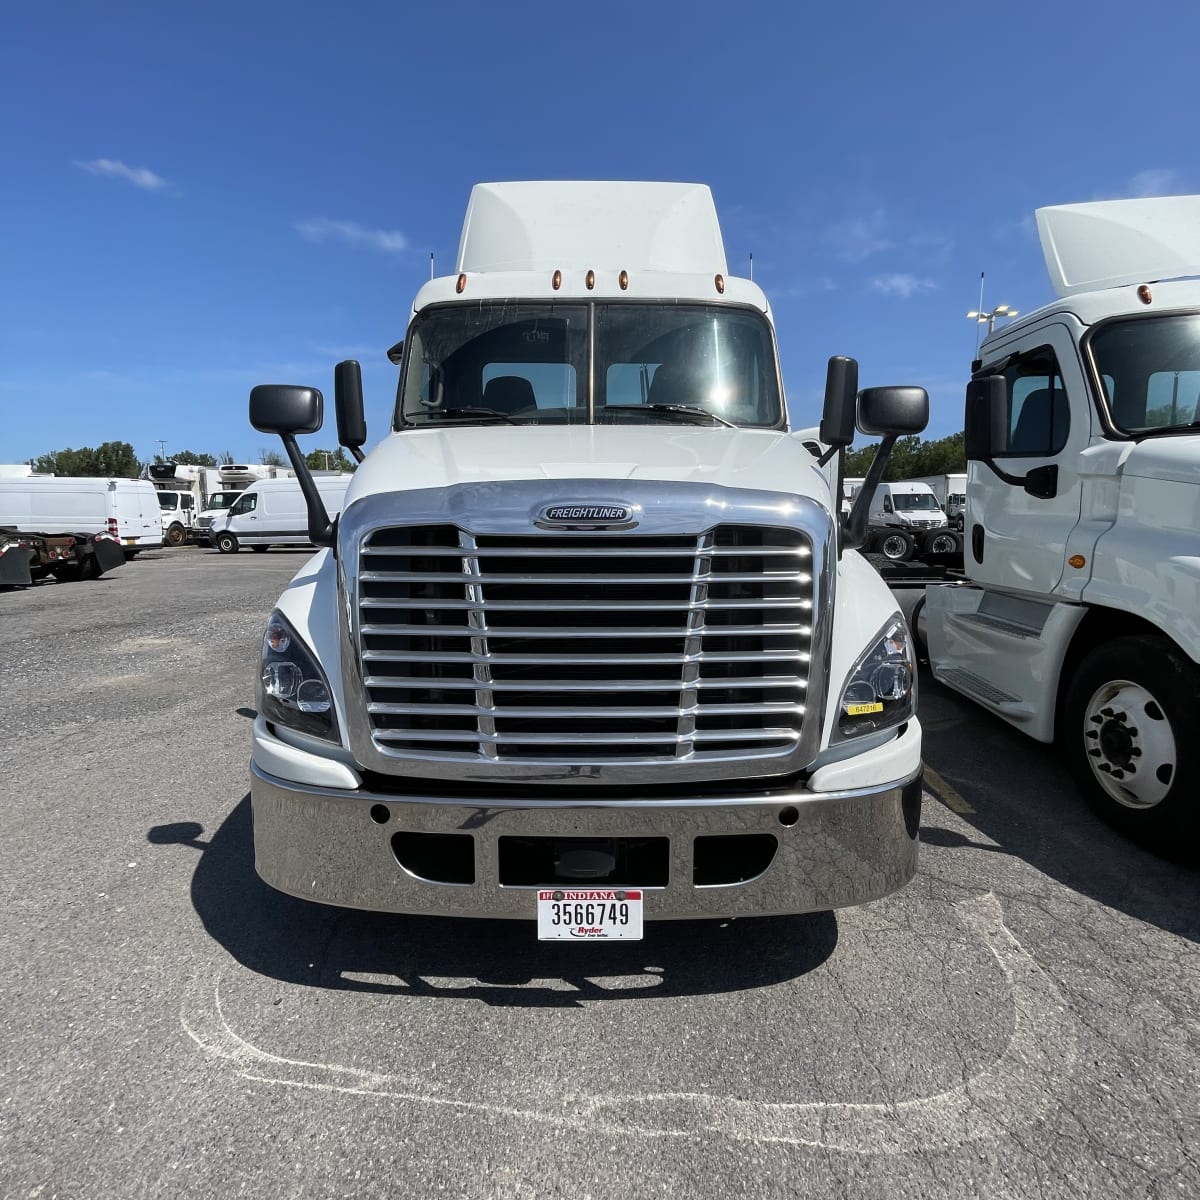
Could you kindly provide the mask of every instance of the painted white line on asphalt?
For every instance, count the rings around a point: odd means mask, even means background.
[[[800,1102],[776,1103],[688,1093],[565,1098],[534,1109],[435,1095],[421,1078],[284,1058],[259,1049],[236,1034],[222,1012],[219,981],[197,976],[186,994],[180,1014],[184,1030],[208,1056],[228,1061],[243,1078],[260,1082],[445,1107],[575,1128],[653,1138],[724,1137],[738,1141],[800,1145],[861,1154],[902,1154],[946,1148],[1005,1135],[1052,1114],[1075,1066],[1078,1051],[1075,1024],[1062,994],[1005,925],[999,900],[990,892],[955,905],[958,919],[991,950],[1010,986],[1015,1018],[1007,1047],[995,1062],[955,1087],[932,1096],[887,1103]]]

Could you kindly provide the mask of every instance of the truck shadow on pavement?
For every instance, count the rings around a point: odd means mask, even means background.
[[[242,966],[278,981],[310,987],[426,997],[477,998],[492,1006],[569,1007],[590,1000],[718,994],[779,984],[808,973],[829,958],[838,943],[838,924],[832,912],[768,919],[648,923],[643,942],[577,945],[537,942],[534,922],[470,920],[417,917],[334,908],[288,897],[264,884],[253,869],[250,797],[245,796],[207,842],[198,822],[154,826],[146,835],[152,845],[190,847],[201,853],[191,885],[192,902],[207,932]]]
[[[1175,935],[1200,943],[1200,866],[1193,861],[1170,861],[1141,848],[1105,824],[1087,805],[1054,747],[1036,742],[938,683],[923,665],[920,680],[920,716],[925,730],[924,753],[925,763],[952,786],[974,811],[956,815],[982,836],[974,838],[937,826],[941,806],[926,801],[921,839],[927,844],[962,849],[965,854],[975,850],[1000,851],[1023,861],[1073,891]]]

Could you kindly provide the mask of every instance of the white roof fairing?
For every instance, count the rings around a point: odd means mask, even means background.
[[[1041,208],[1035,214],[1046,266],[1057,297],[1133,284],[1200,275],[1200,195],[1106,201]]]
[[[533,271],[546,272],[569,268],[677,274],[726,274],[728,269],[718,220],[710,188],[700,184],[605,181],[532,181],[478,184],[473,187],[461,235],[456,273]]]

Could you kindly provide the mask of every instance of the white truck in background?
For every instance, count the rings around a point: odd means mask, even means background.
[[[869,491],[864,480],[851,488],[852,499],[862,491],[867,498],[868,522],[867,551],[883,560],[882,567],[917,559],[925,561],[957,559],[963,543],[958,534],[950,529],[947,518],[930,486],[922,481],[881,482]]]
[[[912,478],[904,482],[923,484],[930,488],[939,506],[945,515],[950,526],[960,532],[965,529],[966,473],[946,473]]]
[[[1158,849],[1195,851],[1200,842],[1200,742],[1193,727],[1200,690],[1200,279],[1200,195],[1071,205],[1037,210],[1037,225],[1056,301],[1005,326],[984,340],[967,393],[966,585],[930,587],[915,621],[935,677],[1041,742],[1058,741],[1082,790],[1104,817],[1132,836]]]
[[[868,479],[878,481],[895,440],[924,428],[929,400],[921,388],[859,389],[853,360],[831,359],[819,438],[788,427],[769,305],[757,284],[730,276],[710,191],[699,184],[530,182],[480,185],[472,191],[454,274],[427,282],[416,296],[404,344],[388,354],[402,366],[392,429],[357,470],[332,523],[295,439],[322,426],[322,394],[311,387],[260,386],[249,397],[252,426],[281,436],[307,500],[310,540],[322,548],[297,575],[265,625],[251,771],[256,870],[271,886],[304,899],[365,909],[536,920],[539,937],[582,940],[640,937],[645,919],[784,914],[858,904],[900,888],[916,870],[922,738],[915,710],[915,663],[906,624],[883,581],[855,550],[867,533],[864,503],[840,520],[840,477],[854,428],[884,438]],[[339,440],[361,461],[366,434],[358,363],[335,370]]]
[[[164,544],[181,546],[188,541],[209,544],[214,520],[222,521],[241,492],[254,483],[263,480],[294,477],[293,471],[271,465],[225,464],[215,467],[169,462],[149,465],[142,474],[158,489]]]

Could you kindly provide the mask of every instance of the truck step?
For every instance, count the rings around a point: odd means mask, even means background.
[[[953,668],[940,670],[937,676],[943,683],[976,699],[985,705],[1009,716],[1017,717],[1025,714],[1032,715],[1033,710],[1031,705],[1004,691],[986,679],[963,668]]]

